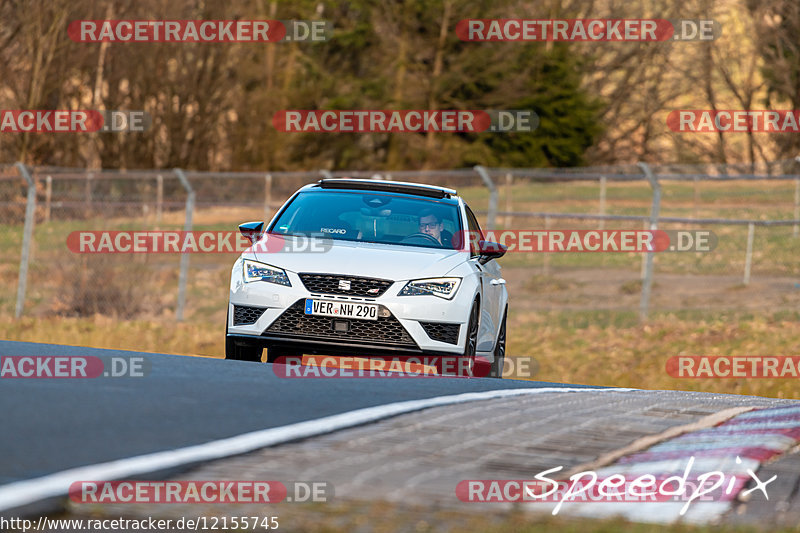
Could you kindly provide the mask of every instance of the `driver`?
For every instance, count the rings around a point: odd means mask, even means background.
[[[442,237],[444,226],[438,215],[432,210],[427,209],[420,212],[419,227],[419,232],[435,238],[440,245],[444,245]]]

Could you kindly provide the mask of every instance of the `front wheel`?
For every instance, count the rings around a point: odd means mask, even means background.
[[[254,362],[262,362],[263,347],[259,346],[243,345],[235,343],[232,339],[226,339],[226,359]]]
[[[302,350],[285,348],[279,347],[273,347],[267,346],[267,363],[273,363],[278,362],[278,358],[282,361],[287,358],[292,357],[297,357],[302,358],[303,355]]]
[[[227,335],[228,327],[228,322],[226,318],[225,359],[232,360],[237,360],[255,362],[261,362],[263,350],[263,348],[259,345],[238,344],[234,339]]]
[[[467,335],[463,357],[465,361],[464,366],[459,365],[459,375],[465,374],[472,377],[475,366],[475,358],[477,350],[477,346],[479,323],[480,311],[477,299],[472,307],[468,324]]]
[[[490,377],[501,378],[503,371],[506,347],[506,332],[507,308],[506,308],[498,335],[498,339],[494,351],[494,360],[492,363],[489,375]]]

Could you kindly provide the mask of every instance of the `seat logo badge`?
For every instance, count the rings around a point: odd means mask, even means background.
[[[338,288],[341,290],[347,290],[347,291],[351,290],[351,282],[348,280],[339,280],[338,284]]]
[[[376,294],[381,290],[378,288],[374,288],[372,289],[367,290],[368,294]]]

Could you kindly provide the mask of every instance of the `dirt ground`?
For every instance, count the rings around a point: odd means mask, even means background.
[[[530,268],[509,267],[503,269],[513,307],[518,310],[534,311],[589,310],[605,309],[638,311],[641,297],[640,271],[604,269],[571,269],[553,270],[547,275]],[[729,310],[755,312],[800,311],[800,277],[785,277],[753,278],[748,286],[743,285],[741,275],[700,275],[664,274],[656,272],[652,291],[650,309],[654,311]]]

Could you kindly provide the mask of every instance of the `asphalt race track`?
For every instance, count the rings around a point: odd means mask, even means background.
[[[4,438],[0,439],[0,485],[41,476],[75,467],[193,445],[264,429],[273,428],[389,403],[463,393],[505,389],[563,387],[567,385],[539,382],[452,378],[388,379],[286,379],[277,377],[270,365],[206,358],[18,342],[0,341],[0,356],[101,356],[144,357],[150,362],[149,374],[143,377],[83,379],[0,379],[1,422]]]
[[[679,502],[634,505],[572,504],[571,514],[597,518],[621,514],[634,521],[669,523],[678,519],[699,523],[796,524],[800,516],[800,453],[800,405],[797,401],[691,392],[618,389],[538,382],[456,377],[296,379],[279,377],[271,365],[206,358],[29,343],[0,341],[0,401],[2,406],[0,454],[0,516],[67,512],[72,516],[182,516],[190,511],[179,506],[91,504],[69,502],[65,497],[73,481],[141,478],[151,473],[162,479],[297,479],[324,479],[336,487],[336,498],[346,502],[411,502],[423,509],[451,508],[463,513],[482,512],[483,507],[456,499],[455,488],[465,479],[528,479],[536,472],[563,465],[565,473],[585,471],[681,473],[687,459],[696,457],[699,471],[719,471],[742,480],[735,493],[718,501],[695,503],[685,517],[678,516]],[[133,377],[14,379],[7,372],[8,356],[80,356],[143,362],[144,375]],[[746,470],[779,477],[767,498],[738,499],[749,480]],[[302,531],[302,520],[326,520],[288,506],[280,511]],[[214,513],[238,513],[241,508],[218,506]],[[548,512],[542,505],[530,512]]]

